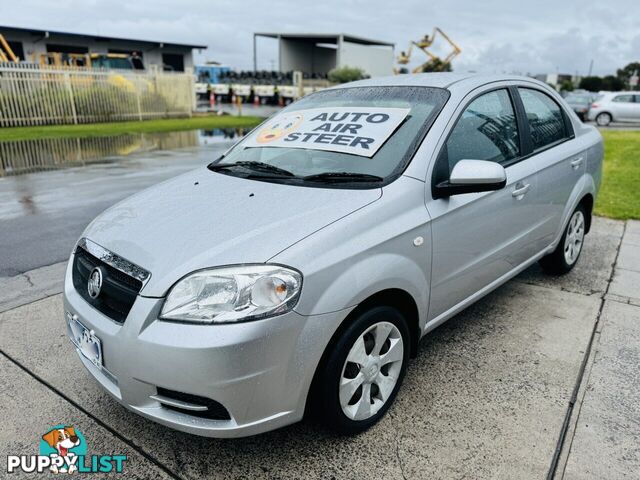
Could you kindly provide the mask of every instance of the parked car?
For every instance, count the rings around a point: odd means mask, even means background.
[[[576,114],[582,121],[586,121],[588,112],[592,103],[595,99],[597,95],[590,93],[574,93],[570,93],[564,98],[568,105],[573,109]]]
[[[612,122],[640,122],[640,92],[605,92],[592,104],[588,114],[588,119],[595,122],[600,126],[604,126],[608,125]]]
[[[339,86],[306,96],[268,120],[209,165],[150,188],[106,210],[89,225],[75,247],[65,275],[64,306],[69,335],[84,366],[115,399],[134,412],[172,428],[204,436],[235,437],[256,434],[299,421],[308,412],[339,432],[358,433],[380,420],[395,399],[411,357],[417,354],[419,340],[439,325],[537,261],[553,275],[571,271],[580,256],[601,179],[603,144],[597,128],[582,124],[558,94],[543,83],[525,77],[463,75],[436,73],[372,79]]]

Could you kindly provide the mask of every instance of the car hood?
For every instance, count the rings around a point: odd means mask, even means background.
[[[352,190],[304,187],[250,180],[212,172],[203,167],[145,190],[111,207],[95,219],[87,228],[83,236],[151,272],[151,278],[140,293],[145,296],[160,297],[180,278],[198,269],[223,265],[265,262],[288,247],[327,225],[380,198],[382,189]]]

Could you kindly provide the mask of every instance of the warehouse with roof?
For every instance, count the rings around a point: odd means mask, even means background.
[[[254,70],[257,70],[257,41],[259,37],[276,39],[278,43],[279,68],[280,72],[301,71],[308,74],[325,75],[332,69],[345,66],[361,68],[365,73],[373,77],[378,76],[389,75],[393,73],[394,54],[394,43],[370,39],[342,33],[332,34],[284,33],[254,33],[253,53],[254,59]]]
[[[193,50],[204,50],[207,46],[124,38],[27,28],[0,26],[0,33],[5,37],[16,56],[23,60],[37,62],[38,58],[49,53],[74,54],[108,54],[112,53],[130,55],[134,54],[141,58],[146,68],[157,68],[162,70],[179,72],[193,70]]]

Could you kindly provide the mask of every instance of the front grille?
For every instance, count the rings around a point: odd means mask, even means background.
[[[135,300],[143,285],[141,281],[115,268],[111,265],[98,258],[79,246],[75,251],[72,276],[75,289],[82,297],[86,301],[99,311],[119,323],[123,323],[132,307]],[[88,282],[91,271],[96,267],[101,267],[103,274],[102,288],[97,298],[91,298],[88,291]]]
[[[206,411],[195,411],[181,408],[166,404],[162,404],[163,408],[167,408],[176,411],[193,416],[214,420],[230,420],[230,414],[224,406],[218,402],[209,398],[199,396],[170,390],[161,387],[157,387],[157,391],[158,395],[190,404],[207,407]]]

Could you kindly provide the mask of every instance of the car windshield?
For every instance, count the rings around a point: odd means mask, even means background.
[[[258,180],[318,186],[330,185],[339,188],[371,188],[389,183],[402,173],[449,96],[447,90],[424,87],[352,87],[320,91],[305,97],[279,112],[256,129],[223,157],[212,163],[209,168],[220,173],[246,177]]]

